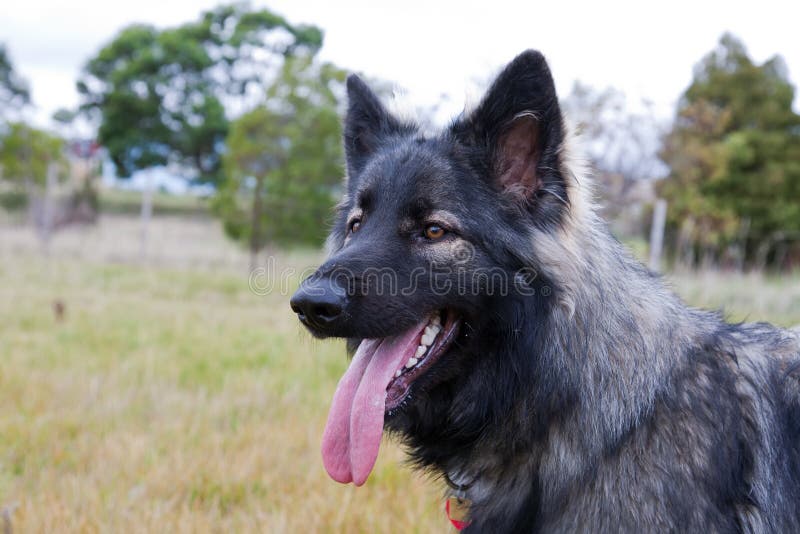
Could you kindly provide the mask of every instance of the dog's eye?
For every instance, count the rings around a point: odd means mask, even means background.
[[[443,237],[446,233],[445,229],[438,225],[434,224],[430,224],[425,227],[424,234],[427,239],[432,240],[437,240]]]
[[[354,218],[349,224],[349,230],[352,234],[353,233],[357,232],[360,228],[361,224],[361,219],[359,218]]]

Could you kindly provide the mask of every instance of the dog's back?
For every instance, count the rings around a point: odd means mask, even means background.
[[[687,347],[686,358],[670,370],[669,379],[659,386],[651,408],[611,447],[601,451],[590,465],[590,477],[568,485],[567,495],[555,496],[542,510],[541,532],[800,532],[800,399],[800,343],[795,335],[764,324],[726,325],[698,318],[707,330]]]
[[[743,325],[734,329],[731,335],[731,352],[736,358],[735,370],[737,374],[736,391],[742,414],[744,449],[748,454],[743,459],[747,467],[746,484],[752,505],[740,508],[741,528],[746,532],[800,532],[800,426],[800,335],[791,331],[784,331],[763,323]]]

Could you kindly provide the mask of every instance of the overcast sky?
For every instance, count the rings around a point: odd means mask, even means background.
[[[800,4],[797,0],[745,2],[675,1],[666,2],[628,1],[547,2],[406,0],[402,2],[339,0],[274,0],[253,3],[270,7],[295,23],[313,23],[326,30],[322,56],[345,68],[392,81],[408,91],[408,97],[423,107],[435,104],[443,93],[448,96],[447,111],[457,113],[464,105],[465,96],[475,97],[475,87],[525,48],[539,48],[548,58],[561,95],[565,95],[576,78],[597,87],[614,86],[624,91],[634,101],[645,97],[653,102],[660,115],[669,116],[680,93],[690,82],[693,65],[714,46],[722,32],[730,31],[743,39],[751,54],[759,63],[777,52],[784,57],[795,86],[800,79]],[[195,19],[201,11],[219,3],[211,0],[138,0],[131,2],[96,0],[45,1],[30,0],[22,2],[5,1],[0,21],[0,42],[5,42],[19,71],[32,83],[36,123],[47,125],[54,109],[76,106],[75,80],[81,65],[123,26],[138,21],[163,27]]]

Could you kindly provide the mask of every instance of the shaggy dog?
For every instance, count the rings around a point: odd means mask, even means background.
[[[347,82],[349,104],[344,131],[348,179],[329,240],[329,259],[298,289],[290,305],[315,336],[347,338],[353,358],[336,391],[323,437],[323,461],[334,480],[362,485],[372,469],[384,429],[403,442],[416,466],[444,477],[460,500],[467,532],[800,532],[800,342],[796,334],[765,324],[728,324],[717,314],[688,307],[613,238],[591,205],[589,176],[574,162],[550,71],[541,53],[527,50],[502,70],[476,109],[459,117],[437,135],[425,135],[417,125],[392,115],[360,79],[352,75]]]

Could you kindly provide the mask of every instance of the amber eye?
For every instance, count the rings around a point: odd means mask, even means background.
[[[349,230],[352,234],[353,233],[357,232],[360,228],[361,224],[361,219],[357,218],[351,221],[349,225]]]
[[[431,224],[426,227],[424,233],[425,237],[430,240],[437,240],[441,238],[446,234],[445,230],[440,226],[435,224]]]

